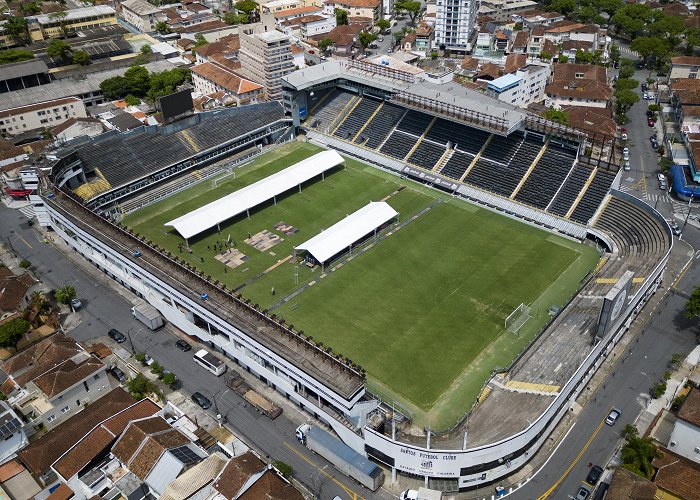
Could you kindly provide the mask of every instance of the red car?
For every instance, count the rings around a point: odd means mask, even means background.
[[[654,127],[655,123],[655,122],[652,118],[648,119],[648,126],[650,127]]]

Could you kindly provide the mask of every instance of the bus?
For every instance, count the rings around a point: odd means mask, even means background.
[[[226,366],[222,360],[205,350],[204,348],[194,354],[193,358],[195,362],[215,375],[218,376],[222,375],[226,370]]]

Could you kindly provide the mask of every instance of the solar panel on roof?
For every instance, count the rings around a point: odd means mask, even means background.
[[[174,449],[170,450],[174,457],[181,461],[182,463],[186,465],[199,462],[202,458],[197,455],[188,445],[184,445]]]
[[[16,432],[18,429],[22,427],[21,421],[17,418],[13,418],[13,419],[5,423],[0,426],[0,438],[4,438]]]

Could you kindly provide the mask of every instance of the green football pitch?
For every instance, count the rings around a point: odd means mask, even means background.
[[[293,143],[261,156],[229,176],[205,182],[127,216],[123,223],[181,257],[262,306],[367,369],[370,389],[385,399],[398,402],[420,422],[430,418],[433,428],[447,427],[468,410],[492,370],[507,366],[548,320],[548,307],[562,305],[577,289],[580,281],[595,265],[599,256],[592,247],[574,242],[385,173],[346,157],[346,168],[304,185],[301,193],[292,192],[251,212],[250,217],[238,217],[189,242],[192,253],[177,247],[184,240],[164,223],[319,152],[321,148],[305,143]],[[366,244],[349,259],[345,255],[324,270],[299,265],[291,256],[295,247],[371,201],[384,200],[400,213],[401,228]],[[504,319],[521,303],[531,304],[531,317],[516,335],[504,329]],[[236,258],[227,265],[215,258],[226,241]],[[261,231],[268,231],[261,239],[274,246],[259,247]]]

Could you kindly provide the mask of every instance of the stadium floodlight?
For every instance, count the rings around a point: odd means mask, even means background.
[[[521,303],[521,304],[514,309],[514,310],[505,320],[504,328],[507,330],[517,334],[520,328],[531,318],[530,314],[531,308]]]

